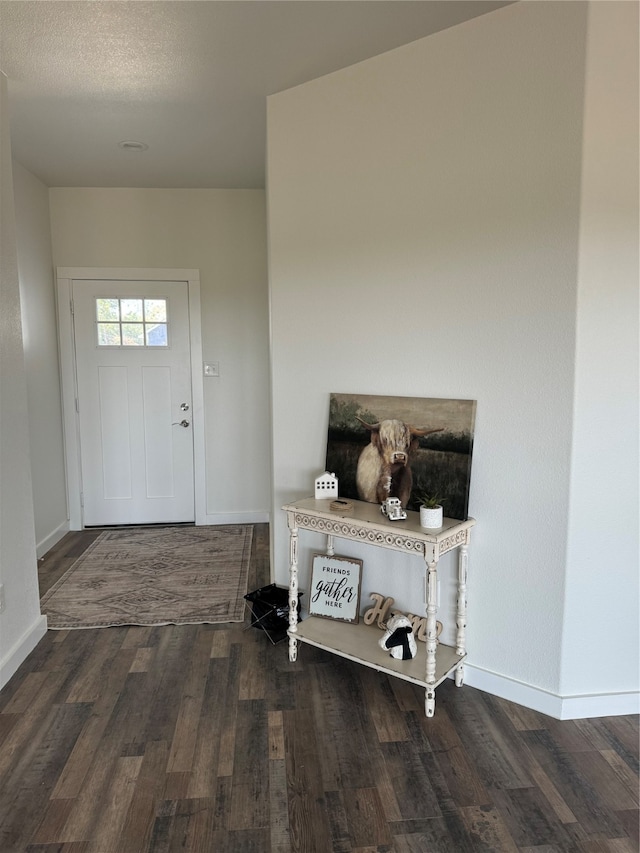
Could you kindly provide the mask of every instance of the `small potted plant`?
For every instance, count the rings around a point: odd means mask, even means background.
[[[423,494],[419,498],[420,525],[427,529],[437,529],[443,527],[443,509],[442,504],[444,499],[434,493],[434,495]]]

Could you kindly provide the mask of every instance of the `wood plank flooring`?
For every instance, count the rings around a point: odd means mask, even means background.
[[[407,682],[392,679],[304,644],[297,663],[289,664],[285,642],[273,647],[263,632],[239,624],[118,628],[49,632],[0,695],[0,853],[387,853],[465,853],[470,850],[534,853],[638,853],[638,718],[622,717],[560,722],[469,688],[458,689],[450,682],[438,687],[435,717],[424,717],[422,691]],[[41,588],[44,593],[100,532],[69,533],[41,562]],[[249,589],[268,583],[268,527],[256,525]]]

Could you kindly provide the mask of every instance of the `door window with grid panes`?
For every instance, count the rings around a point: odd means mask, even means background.
[[[97,346],[102,347],[168,347],[169,341],[167,302],[166,298],[145,298],[129,297],[125,298],[109,297],[97,297],[96,305]]]

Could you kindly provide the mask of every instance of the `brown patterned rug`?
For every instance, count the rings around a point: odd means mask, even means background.
[[[243,621],[253,529],[253,525],[227,525],[223,526],[117,529],[103,532],[93,544],[41,599],[41,608],[51,629],[88,628],[128,625],[200,624]]]

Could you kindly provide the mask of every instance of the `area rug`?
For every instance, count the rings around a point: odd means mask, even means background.
[[[234,622],[243,622],[253,530],[253,525],[227,525],[223,526],[119,529],[103,532],[96,540],[41,599],[41,608],[51,629],[88,628],[133,625],[144,626]]]

